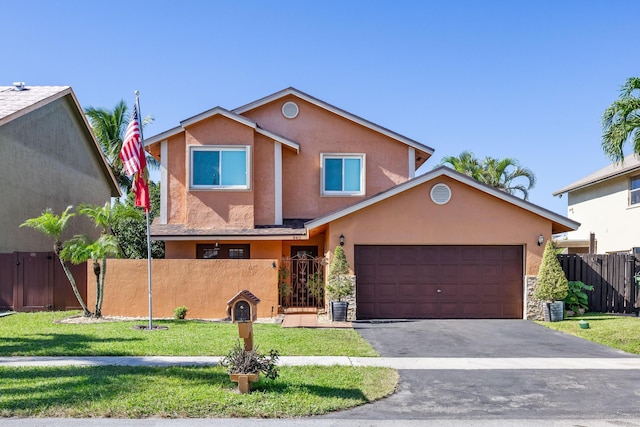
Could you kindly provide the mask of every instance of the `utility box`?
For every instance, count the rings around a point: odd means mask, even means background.
[[[242,290],[232,298],[227,303],[231,318],[231,321],[235,323],[252,322],[257,319],[257,305],[261,300],[247,290]]]

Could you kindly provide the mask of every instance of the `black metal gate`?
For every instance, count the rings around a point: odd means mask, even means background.
[[[279,271],[279,299],[280,305],[283,309],[295,307],[300,308],[307,307],[324,308],[324,267],[327,261],[322,257],[314,257],[307,254],[303,254],[290,257],[283,257]]]

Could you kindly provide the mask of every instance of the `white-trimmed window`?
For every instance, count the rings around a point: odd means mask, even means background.
[[[630,184],[629,197],[629,205],[632,206],[636,205],[640,205],[640,176],[636,176],[631,178]]]
[[[250,189],[250,146],[189,146],[190,182],[190,188],[195,189]]]
[[[365,154],[321,154],[321,193],[324,195],[365,195]]]

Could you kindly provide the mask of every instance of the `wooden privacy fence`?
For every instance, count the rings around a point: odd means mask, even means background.
[[[594,287],[594,291],[588,291],[589,311],[616,313],[634,313],[640,306],[639,287],[636,283],[635,277],[640,269],[640,264],[635,256],[627,254],[561,254],[558,258],[568,280],[573,281],[581,281],[586,284]]]
[[[15,252],[13,253],[0,253],[0,310],[9,309],[16,311],[35,311],[81,309],[70,284],[57,258],[53,252]],[[87,286],[87,267],[86,263],[79,265],[67,264],[76,281],[80,293],[86,302]]]

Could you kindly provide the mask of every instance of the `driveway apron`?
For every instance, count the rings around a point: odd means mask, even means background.
[[[390,397],[364,406],[326,416],[327,418],[378,419],[552,419],[573,418],[596,419],[637,418],[640,414],[640,370],[589,370],[588,358],[620,358],[639,357],[555,331],[529,321],[518,320],[408,320],[404,321],[375,321],[354,323],[354,329],[384,357],[489,358],[577,358],[586,369],[570,370],[501,369],[497,370],[401,370],[398,390]]]

